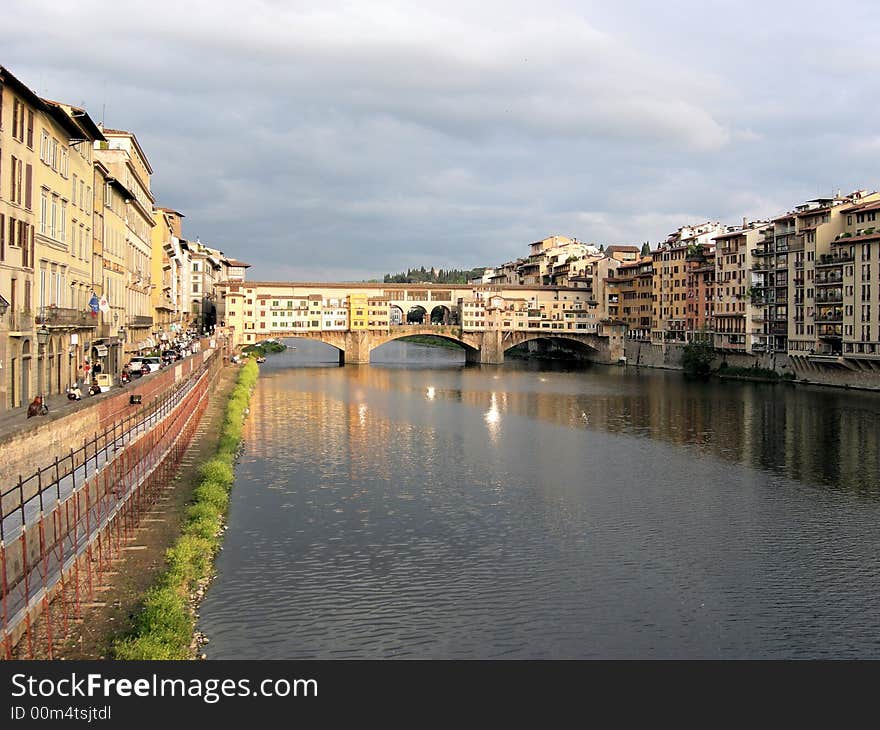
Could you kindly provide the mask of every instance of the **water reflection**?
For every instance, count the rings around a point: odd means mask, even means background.
[[[398,362],[343,370],[349,388],[358,388],[358,398],[369,392],[371,398],[397,403],[399,396],[419,389],[428,401],[458,401],[480,412],[490,435],[496,434],[506,413],[558,424],[662,440],[795,478],[858,491],[877,493],[880,470],[880,430],[876,426],[880,405],[879,394],[825,389],[786,384],[696,382],[684,380],[679,373],[606,367],[579,368],[568,363],[511,363],[501,367],[457,368],[430,376],[433,384],[424,386],[424,375]],[[432,355],[442,364],[458,364],[456,352],[392,342],[384,348],[387,357],[428,363]],[[334,369],[320,376],[314,387],[319,390],[340,377]],[[276,359],[268,372],[280,372],[292,359]],[[503,378],[503,392],[497,382]]]
[[[880,398],[873,394],[744,383],[687,383],[676,373],[595,367],[588,370],[526,363],[467,369],[432,348],[420,348],[413,361],[429,364],[435,352],[439,367],[317,366],[299,343],[296,351],[268,360],[254,393],[218,577],[201,609],[210,658],[544,657],[731,657],[880,656],[880,584],[877,420]]]

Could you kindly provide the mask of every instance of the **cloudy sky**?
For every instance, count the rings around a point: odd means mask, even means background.
[[[710,219],[728,223],[773,215],[816,195],[880,186],[880,131],[877,121],[880,3],[857,0],[833,7],[827,3],[724,0],[617,2],[420,1],[160,0],[145,2],[3,0],[2,64],[41,95],[87,106],[94,120],[136,132],[155,170],[152,186],[158,203],[186,214],[184,233],[253,264],[251,279],[362,280],[420,265],[463,268],[500,263],[526,253],[528,243],[556,233],[599,244],[656,242],[678,226]]]

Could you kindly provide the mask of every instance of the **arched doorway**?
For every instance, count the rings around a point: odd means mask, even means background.
[[[395,305],[391,305],[389,312],[389,322],[390,326],[401,326],[404,322],[404,315],[403,311],[399,306]]]
[[[24,406],[31,401],[30,395],[31,391],[30,385],[31,369],[31,346],[29,340],[24,340],[22,344],[21,373],[21,393],[19,403]]]
[[[451,323],[451,314],[449,308],[443,305],[438,305],[432,309],[430,317],[430,324],[446,325]]]
[[[424,307],[418,305],[411,307],[407,314],[407,324],[422,324],[426,323],[427,317],[427,312]]]

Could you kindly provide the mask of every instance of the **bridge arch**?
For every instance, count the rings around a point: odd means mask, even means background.
[[[405,323],[405,316],[402,308],[396,304],[392,304],[389,308],[389,322],[390,326],[398,326]]]
[[[430,324],[438,324],[447,325],[452,323],[452,313],[449,307],[442,305],[437,305],[431,310],[430,317]]]
[[[370,354],[377,349],[388,343],[414,336],[428,336],[440,338],[455,343],[461,347],[465,354],[466,361],[471,361],[478,354],[479,350],[477,345],[464,339],[453,332],[449,331],[445,327],[433,326],[411,326],[407,327],[394,328],[387,334],[380,336],[374,336],[371,340],[369,348]]]
[[[406,320],[407,324],[429,324],[427,311],[422,305],[414,305],[407,311]]]
[[[345,361],[345,337],[333,337],[334,333],[294,333],[292,334],[276,334],[272,338],[284,344],[290,349],[294,350],[298,347],[302,347],[304,343],[315,342],[326,346],[326,360],[322,359],[317,362],[338,362],[341,366]]]
[[[568,336],[564,333],[523,333],[514,341],[504,343],[503,348],[505,353],[516,348],[521,347],[531,352],[539,352],[543,349],[559,348],[564,351],[568,350],[570,354],[583,356],[587,359],[592,359],[601,353],[602,344],[599,337],[585,333],[581,334],[572,333],[573,336]],[[536,343],[538,346],[530,346],[530,343]]]

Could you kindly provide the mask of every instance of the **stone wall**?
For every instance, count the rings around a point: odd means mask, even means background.
[[[880,367],[874,369],[867,362],[860,367],[857,363],[836,360],[828,363],[812,363],[806,357],[791,358],[781,353],[763,354],[725,353],[717,355],[712,364],[712,368],[718,368],[723,362],[736,367],[757,367],[777,371],[781,376],[794,371],[798,382],[850,388],[880,390]],[[683,344],[667,344],[663,345],[631,340],[627,340],[625,346],[627,366],[634,366],[682,370]]]
[[[186,378],[218,352],[209,348],[210,340],[204,340],[200,352],[158,372],[135,380],[125,388],[113,387],[110,391],[94,396],[84,396],[83,400],[70,406],[75,410],[27,419],[23,411],[21,428],[0,437],[0,492],[6,492],[21,476],[25,478],[40,468],[44,468],[53,462],[56,456],[60,458],[79,448],[97,434],[152,404],[178,382]],[[130,395],[141,394],[141,405],[129,405]]]

